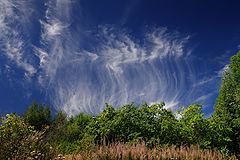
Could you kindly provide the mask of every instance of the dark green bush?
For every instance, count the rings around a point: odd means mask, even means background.
[[[23,116],[25,121],[32,126],[34,126],[35,129],[39,131],[45,127],[45,126],[49,126],[51,123],[51,112],[50,108],[46,106],[40,105],[34,102],[27,110]]]

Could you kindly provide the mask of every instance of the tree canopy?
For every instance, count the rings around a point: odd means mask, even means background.
[[[216,130],[219,135],[218,140],[215,144],[224,144],[229,149],[233,152],[237,152],[237,154],[240,154],[240,50],[237,54],[232,57],[231,58],[231,63],[223,74],[222,81],[222,83],[215,107],[215,112],[213,116],[213,120],[218,126]]]

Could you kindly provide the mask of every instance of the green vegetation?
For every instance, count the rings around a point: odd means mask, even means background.
[[[239,155],[240,153],[240,50],[236,55],[231,58],[231,62],[227,70],[226,70],[222,79],[222,83],[218,99],[215,108],[215,112],[212,118],[212,123],[214,123],[214,130],[218,136],[214,137],[213,143],[215,143],[215,147],[217,145],[227,148],[230,152],[235,153]]]
[[[26,122],[32,126],[34,126],[35,129],[39,131],[45,126],[50,125],[51,121],[51,112],[49,107],[45,107],[41,105],[38,105],[35,101],[28,109],[24,115],[23,117],[24,117],[25,122]]]
[[[182,109],[175,113],[170,110],[164,108],[164,103],[149,105],[145,103],[139,106],[133,104],[127,104],[117,109],[107,103],[104,109],[97,117],[81,113],[74,117],[68,117],[64,112],[60,111],[52,118],[49,107],[33,103],[22,117],[13,114],[9,114],[1,119],[0,126],[0,159],[52,159],[59,153],[66,155],[79,153],[78,156],[90,160],[92,155],[96,156],[100,159],[120,159],[124,155],[123,159],[128,159],[126,153],[131,155],[132,159],[140,159],[134,155],[143,156],[149,155],[153,159],[167,159],[172,158],[185,159],[186,155],[196,160],[205,155],[210,157],[206,159],[226,159],[233,155],[240,157],[240,51],[236,55],[231,58],[231,63],[223,76],[221,89],[215,107],[215,111],[211,117],[205,118],[202,110],[202,106],[198,104],[194,104]],[[192,149],[191,146],[198,146],[201,148]],[[168,154],[164,158],[164,153]],[[119,157],[114,158],[114,154]]]
[[[48,159],[53,157],[54,153],[51,146],[50,145],[46,140],[45,142],[45,133],[47,129],[48,128],[45,128],[40,131],[36,131],[33,127],[26,123],[24,121],[22,118],[16,115],[12,114],[7,114],[6,117],[5,117],[1,119],[0,138],[0,158],[1,160],[10,159],[35,159],[33,158],[42,159]]]

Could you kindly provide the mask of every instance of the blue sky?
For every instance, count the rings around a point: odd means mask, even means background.
[[[165,101],[166,107],[174,110],[179,107],[188,105],[196,102],[203,104],[204,112],[208,115],[212,113],[214,104],[217,96],[221,80],[221,74],[229,63],[229,58],[240,49],[240,13],[239,8],[240,2],[236,0],[198,0],[194,1],[186,0],[181,1],[177,0],[100,0],[45,0],[41,1],[29,0],[0,0],[0,114],[11,112],[23,113],[29,104],[35,101],[50,105],[53,110],[63,110],[70,115],[74,115],[80,112],[95,114],[99,113],[107,102],[117,107],[123,104],[134,102],[140,104],[146,101],[150,104]]]

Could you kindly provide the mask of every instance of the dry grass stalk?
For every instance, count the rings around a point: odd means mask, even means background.
[[[209,150],[202,150],[197,146],[193,146],[189,148],[183,148],[185,147],[177,148],[176,147],[158,148],[148,149],[144,143],[133,145],[124,144],[118,143],[117,143],[107,146],[99,146],[96,150],[92,151],[84,151],[80,152],[76,155],[71,155],[65,156],[67,160],[125,160],[130,159],[135,160],[163,160],[167,159],[171,160],[183,160],[181,159],[188,160],[224,160],[226,159],[237,160],[235,156],[231,157],[226,157],[222,154],[220,152]]]

